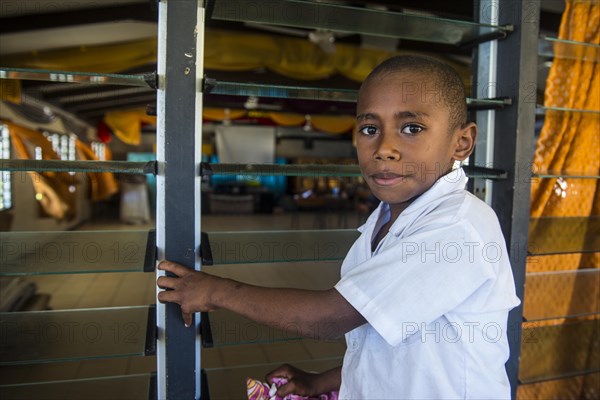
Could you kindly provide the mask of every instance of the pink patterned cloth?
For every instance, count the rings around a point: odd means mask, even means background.
[[[270,386],[266,383],[250,378],[246,378],[248,400],[338,400],[338,391],[333,391],[326,394],[322,394],[316,397],[311,397],[289,394],[282,398],[276,394],[277,388],[287,383],[287,380],[283,378],[273,378],[273,384]]]

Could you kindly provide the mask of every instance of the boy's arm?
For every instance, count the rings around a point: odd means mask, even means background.
[[[186,326],[191,325],[192,313],[220,309],[227,309],[260,323],[306,337],[325,339],[335,338],[367,322],[334,288],[323,291],[258,287],[196,271],[168,261],[162,261],[158,268],[173,273],[178,277],[160,277],[157,282],[160,288],[169,289],[158,294],[158,300],[162,302],[172,302],[180,305]]]

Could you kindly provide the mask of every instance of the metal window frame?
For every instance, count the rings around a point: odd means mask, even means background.
[[[202,0],[163,1],[159,3],[157,126],[157,216],[156,220],[158,260],[167,259],[197,270],[200,270],[200,165],[201,159],[202,99],[201,86],[203,71],[204,25],[204,9]],[[180,308],[177,304],[157,304],[157,394],[159,399],[179,399],[200,398],[201,388],[199,314],[194,315],[193,327],[185,328]],[[157,270],[157,276],[165,274]]]
[[[477,72],[483,71],[486,84],[495,91],[495,96],[512,98],[512,106],[489,112],[481,116],[486,127],[490,128],[491,135],[484,139],[485,155],[479,155],[488,167],[491,162],[494,168],[499,168],[508,172],[508,179],[490,182],[492,186],[486,189],[485,198],[497,214],[507,245],[515,282],[516,293],[522,303],[510,312],[507,326],[510,355],[506,368],[511,387],[511,397],[516,399],[520,356],[524,290],[530,210],[530,198],[532,157],[535,144],[535,95],[537,76],[537,56],[537,46],[539,30],[540,0],[480,0],[477,16],[492,16],[499,25],[510,24],[514,27],[512,34],[488,48],[480,46],[476,63]]]

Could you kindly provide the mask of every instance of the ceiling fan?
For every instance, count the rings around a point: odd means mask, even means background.
[[[277,104],[259,103],[259,98],[255,96],[249,96],[244,103],[244,109],[251,111],[256,111],[254,110],[263,111],[281,111],[283,107],[281,105]]]
[[[326,53],[330,54],[335,52],[335,39],[353,35],[353,33],[334,32],[329,30],[322,29],[308,30],[271,25],[257,23],[247,22],[244,25],[251,28],[258,29],[275,33],[306,38],[312,43],[317,45]]]

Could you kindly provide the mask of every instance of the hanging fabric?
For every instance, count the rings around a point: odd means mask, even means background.
[[[600,175],[600,73],[596,48],[596,56],[590,57],[584,45],[573,53],[573,45],[556,43],[554,49],[554,57],[546,84],[544,106],[595,111],[593,112],[559,111],[547,110],[543,126],[537,143],[533,165],[534,172],[558,175],[582,175],[591,177]],[[567,239],[571,243],[579,242],[581,247],[595,235],[593,218],[600,216],[600,192],[597,179],[578,179],[563,177],[555,178],[533,179],[531,187],[531,216],[535,218],[558,218],[579,217],[587,221],[577,231],[550,237],[544,228],[534,225],[530,228],[529,247],[534,248],[541,243],[557,246]],[[521,365],[521,369],[545,370],[549,368],[597,369],[597,358],[593,361],[599,331],[592,329],[588,331],[579,331],[576,337],[560,336],[544,338],[536,354],[535,365]],[[559,31],[559,38],[598,45],[600,41],[600,4],[596,1],[567,0]],[[597,374],[559,380],[551,380],[538,384],[520,385],[518,397],[526,399],[533,398],[586,398],[586,393],[597,392]],[[570,284],[563,284],[558,291],[545,288],[534,291],[543,295],[535,297],[528,296],[529,285],[525,291],[524,316],[530,311],[535,312],[551,305],[555,307],[557,315],[572,315],[582,297],[581,288],[585,276],[577,274]],[[600,253],[575,253],[527,258],[527,273],[600,268]],[[600,287],[592,285],[591,292],[583,293],[590,309],[598,309],[600,305]],[[538,322],[538,326],[551,326],[567,329],[567,325],[579,322],[572,319],[557,318]],[[567,351],[566,340],[572,340],[579,344]],[[528,344],[524,340],[523,349]]]

